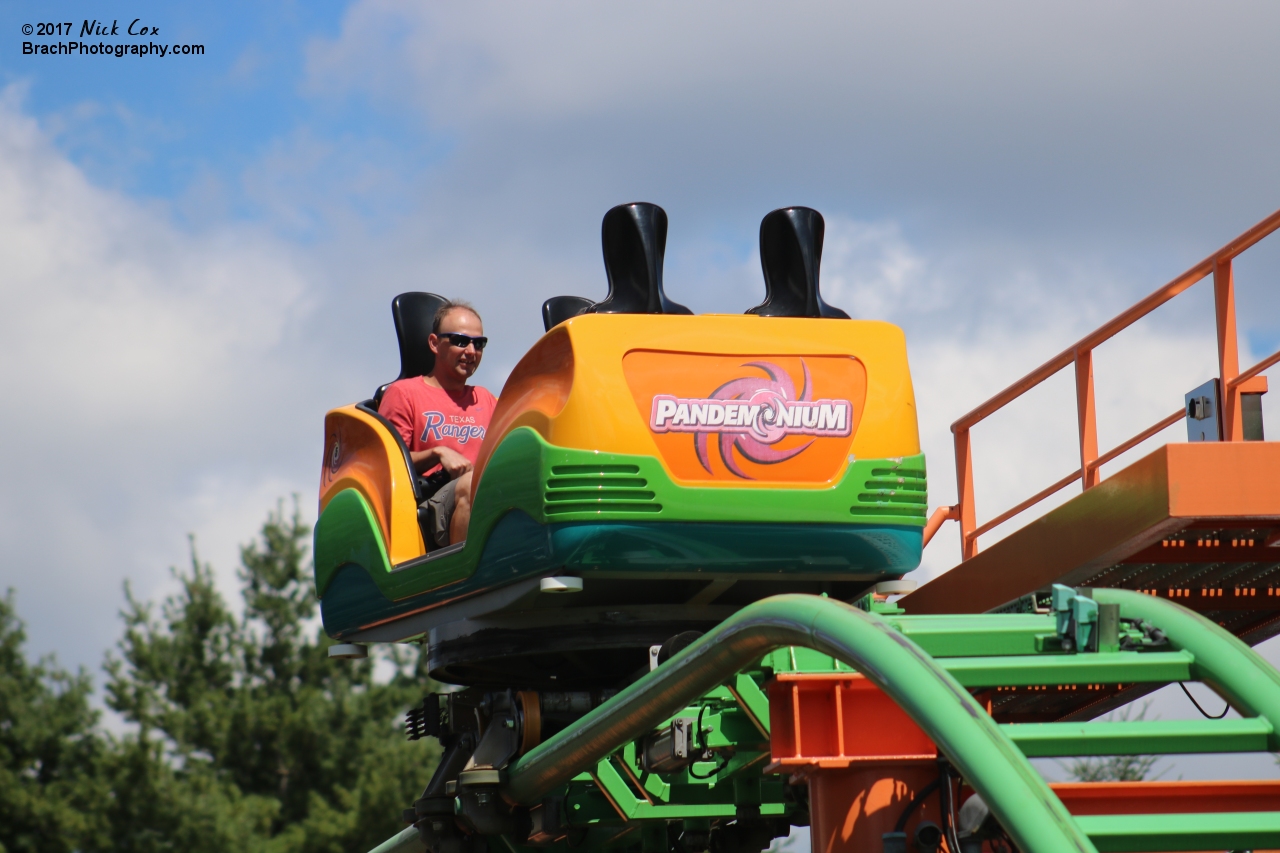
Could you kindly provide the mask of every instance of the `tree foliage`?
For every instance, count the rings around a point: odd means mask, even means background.
[[[10,604],[0,611],[0,678],[22,682],[20,691],[0,686],[0,824],[14,810],[30,828],[13,840],[0,828],[0,850],[221,853],[231,849],[277,853],[340,853],[368,849],[403,828],[398,815],[417,796],[438,756],[426,741],[406,743],[401,728],[402,713],[420,700],[428,679],[415,653],[352,662],[327,659],[328,640],[318,626],[306,544],[310,531],[297,514],[276,509],[241,555],[242,614],[235,614],[218,591],[211,566],[201,562],[192,543],[190,567],[175,573],[179,591],[158,605],[138,600],[127,587],[123,636],[107,661],[106,704],[131,725],[129,734],[115,738],[101,733],[88,706],[89,679],[25,664]],[[67,759],[83,772],[66,776]],[[23,732],[11,748],[9,730]]]
[[[31,851],[72,851],[83,847],[103,832],[102,811],[84,808],[84,804],[101,801],[106,792],[101,777],[103,746],[95,728],[98,716],[89,706],[90,680],[86,672],[71,675],[58,668],[52,657],[30,664],[24,654],[25,632],[15,612],[13,591],[0,600],[0,850],[15,853]]]

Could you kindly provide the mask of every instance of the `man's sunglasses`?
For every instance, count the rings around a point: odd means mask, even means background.
[[[461,349],[465,349],[469,345],[474,345],[477,352],[482,351],[486,346],[488,342],[488,338],[483,336],[474,337],[459,333],[440,333],[439,337],[446,339],[450,344]]]

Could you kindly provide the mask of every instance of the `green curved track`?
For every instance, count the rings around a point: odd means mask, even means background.
[[[925,731],[968,784],[981,794],[1018,848],[1029,853],[1275,848],[1280,844],[1280,811],[1160,815],[1072,816],[1028,761],[1028,757],[1269,751],[1280,749],[1280,674],[1238,639],[1176,604],[1126,590],[1090,590],[1094,602],[1118,605],[1121,617],[1144,621],[1162,630],[1170,642],[1127,651],[1063,652],[1054,613],[912,616],[888,606],[874,613],[821,597],[785,594],[750,605],[613,698],[511,764],[503,772],[503,796],[512,803],[534,804],[559,796],[571,808],[569,820],[584,833],[576,850],[641,850],[645,826],[732,819],[746,803],[763,815],[792,815],[797,805],[760,771],[758,736],[748,719],[769,720],[764,686],[775,672],[856,670],[877,684]],[[1244,718],[1213,720],[997,724],[973,698],[972,691],[1002,686],[1069,685],[1084,679],[1156,685],[1198,679],[1221,693]],[[637,762],[636,742],[678,715],[705,714],[710,748],[730,748],[735,758],[671,774],[647,774]],[[378,849],[384,853],[423,849],[415,834],[406,830]],[[496,850],[533,851],[517,839],[504,837]]]

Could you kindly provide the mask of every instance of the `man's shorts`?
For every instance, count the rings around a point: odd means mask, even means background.
[[[456,506],[456,488],[458,483],[458,479],[453,479],[442,486],[427,500],[426,504],[428,508],[428,529],[434,540],[432,547],[442,547],[449,544],[450,523]]]

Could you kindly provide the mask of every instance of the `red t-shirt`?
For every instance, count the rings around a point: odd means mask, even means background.
[[[475,464],[497,401],[485,387],[468,386],[456,398],[444,390],[427,384],[421,376],[394,381],[385,391],[378,412],[393,425],[411,451],[421,451],[444,445],[457,451]],[[436,470],[440,466],[435,466],[422,474]]]

